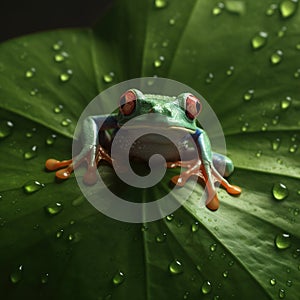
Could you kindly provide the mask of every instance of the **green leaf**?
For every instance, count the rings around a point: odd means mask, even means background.
[[[34,299],[273,299],[298,299],[300,287],[300,235],[299,209],[300,197],[299,116],[300,104],[299,91],[300,23],[298,2],[287,0],[275,3],[260,1],[226,1],[222,4],[208,0],[196,1],[119,1],[93,29],[57,30],[19,38],[0,45],[0,151],[1,155],[0,182],[0,291],[5,299],[29,298]],[[228,154],[235,163],[236,169],[229,181],[242,187],[243,193],[237,198],[227,195],[223,189],[218,191],[221,205],[217,213],[198,207],[202,189],[200,185],[186,203],[170,217],[144,225],[123,223],[106,217],[93,208],[82,195],[74,177],[62,183],[55,182],[53,173],[45,172],[44,163],[50,157],[70,159],[73,132],[78,118],[85,107],[98,93],[118,82],[136,77],[154,75],[170,78],[185,83],[201,93],[208,101],[218,116],[226,136]],[[159,186],[147,191],[133,191],[119,181],[108,166],[100,166],[101,170],[111,189],[125,197],[133,197],[145,201],[158,197],[169,190],[168,183],[175,171],[170,170]],[[274,183],[286,185],[289,195],[283,200],[276,200],[272,194]],[[253,50],[252,41],[261,32],[268,33],[261,46]],[[276,238],[283,234],[289,248],[276,247]],[[270,58],[280,50],[283,54],[281,61],[275,65]]]

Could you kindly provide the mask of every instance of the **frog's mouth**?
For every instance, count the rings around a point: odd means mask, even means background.
[[[154,127],[155,131],[168,132],[180,132],[191,133],[191,134],[195,132],[196,131],[188,128],[187,128],[174,125],[169,125],[169,126],[164,123],[160,124],[138,125],[130,126],[132,125],[126,125],[126,129],[123,130],[141,130],[146,129],[148,130]]]

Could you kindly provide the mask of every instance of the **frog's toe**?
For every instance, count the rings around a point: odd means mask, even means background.
[[[93,166],[91,167],[89,167],[85,174],[83,178],[83,182],[87,185],[92,185],[96,184],[96,183],[98,179],[97,172],[97,168]]]
[[[46,169],[50,171],[58,170],[59,169],[68,166],[72,163],[72,160],[67,160],[61,161],[54,159],[50,158],[52,159],[48,159],[45,164]]]
[[[237,195],[241,194],[242,190],[239,186],[233,185],[228,185],[226,188],[227,192],[232,195]]]
[[[61,169],[56,172],[56,177],[59,179],[64,180],[69,178],[73,170],[74,169],[72,169],[68,167],[68,168]]]
[[[210,210],[212,211],[216,211],[219,207],[219,200],[216,194],[211,200],[206,203],[206,207]]]
[[[173,176],[171,180],[171,182],[175,185],[182,187],[186,182],[187,178],[183,176],[179,175],[175,175],[177,176]]]

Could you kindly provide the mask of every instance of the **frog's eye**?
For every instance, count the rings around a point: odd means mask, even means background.
[[[199,114],[201,112],[202,106],[199,99],[195,97],[195,96],[191,94],[187,94],[185,100],[185,113],[188,118],[192,120],[194,120]]]
[[[136,106],[137,97],[136,93],[132,90],[129,90],[122,95],[120,99],[120,112],[124,115],[130,115],[135,110]]]

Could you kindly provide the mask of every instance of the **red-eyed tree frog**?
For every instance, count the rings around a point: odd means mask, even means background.
[[[176,97],[157,95],[144,94],[140,91],[136,89],[130,89],[121,96],[120,101],[119,110],[109,115],[105,115],[91,116],[86,118],[83,123],[82,134],[83,147],[80,153],[72,159],[68,160],[59,161],[55,159],[48,159],[46,162],[46,169],[51,171],[57,170],[56,177],[60,179],[65,179],[69,178],[73,170],[83,162],[87,162],[87,170],[83,179],[86,184],[92,185],[96,183],[97,179],[96,173],[99,162],[103,160],[112,165],[112,159],[106,145],[111,144],[117,131],[129,120],[141,115],[152,113],[156,113],[166,116],[164,124],[156,124],[152,123],[151,126],[160,126],[168,130],[182,131],[187,135],[191,136],[195,143],[196,149],[186,149],[197,155],[186,161],[180,161],[179,155],[174,146],[171,142],[162,144],[159,140],[152,140],[143,139],[133,145],[130,152],[130,157],[142,160],[147,160],[153,153],[157,153],[158,147],[162,151],[167,163],[168,168],[182,167],[187,169],[182,174],[172,177],[172,181],[175,185],[183,186],[190,176],[196,176],[206,183],[207,193],[206,207],[215,212],[219,207],[219,202],[216,191],[215,182],[219,182],[226,189],[229,194],[238,195],[241,193],[241,188],[237,186],[229,184],[220,173],[220,169],[225,166],[224,176],[227,177],[233,172],[234,168],[233,162],[227,157],[218,153],[212,152],[209,138],[205,131],[198,126],[196,119],[201,110],[202,105],[199,99],[189,93],[183,93]],[[99,129],[99,123],[103,125]]]

